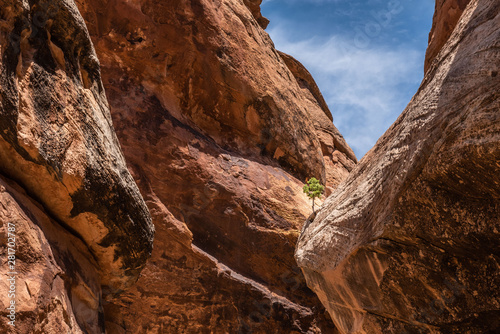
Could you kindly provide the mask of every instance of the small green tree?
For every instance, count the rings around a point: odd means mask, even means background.
[[[313,213],[315,213],[315,198],[319,198],[324,191],[324,186],[320,184],[319,180],[315,179],[317,178],[312,177],[312,178],[308,180],[306,185],[304,185],[303,190],[303,192],[307,194],[308,197],[312,199],[312,205]]]

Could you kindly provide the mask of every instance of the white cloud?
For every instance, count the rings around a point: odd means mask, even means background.
[[[367,48],[356,47],[359,43],[352,37],[333,35],[326,39],[314,37],[307,40],[293,41],[292,35],[293,31],[283,29],[278,26],[273,28],[269,32],[278,49],[292,55],[304,64],[313,75],[332,111],[335,123],[359,158],[363,155],[374,145],[376,141],[394,121],[410,100],[411,95],[415,93],[423,74],[423,51],[401,47],[375,46],[373,42],[368,44]]]

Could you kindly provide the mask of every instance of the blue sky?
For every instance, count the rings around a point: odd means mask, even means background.
[[[334,122],[355,152],[359,159],[375,144],[377,140],[396,119],[416,92],[423,77],[423,64],[434,8],[434,0],[264,0],[261,8],[263,15],[272,21],[267,30],[279,50],[292,55],[304,64],[312,74],[321,90],[333,114]]]

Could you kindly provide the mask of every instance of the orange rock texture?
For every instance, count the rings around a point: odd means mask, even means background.
[[[314,220],[306,226],[299,240],[295,256],[307,279],[308,284],[319,296],[341,333],[500,333],[500,248],[500,173],[500,79],[498,72],[500,53],[500,2],[495,0],[470,0],[449,38],[434,36],[446,41],[430,64],[420,88],[402,114],[345,180],[326,201]],[[459,4],[447,4],[454,8],[461,8]],[[444,17],[439,11],[440,7],[435,17]]]
[[[2,180],[0,206],[2,265],[0,328],[6,334],[10,328],[17,333],[53,333],[61,331],[98,333],[104,331],[103,310],[103,299],[130,287],[136,280],[151,253],[154,229],[148,209],[131,175],[128,171],[113,126],[100,76],[99,64],[84,22],[73,1],[59,0],[26,2],[10,0],[1,0],[0,6],[0,176]],[[10,286],[6,280],[11,270],[6,257],[16,251],[16,260],[12,265],[17,272],[15,297],[9,297]],[[13,301],[17,301],[17,327],[9,327],[6,307]]]
[[[293,258],[294,247],[304,221],[312,212],[309,202],[301,190],[306,177],[316,176],[333,189],[346,177],[355,164],[356,158],[332,122],[332,117],[313,79],[299,62],[276,51],[268,35],[256,1],[100,1],[77,1],[85,19],[99,58],[114,125],[129,167],[150,209],[157,230],[152,258],[135,286],[105,306],[106,328],[112,333],[335,333],[334,327],[316,296],[307,288],[303,277]]]
[[[294,59],[276,51],[264,28],[268,21],[260,15],[259,1],[184,1],[170,2],[112,1],[78,2],[87,24],[71,0],[58,0],[26,2],[1,0],[0,114],[1,238],[4,246],[11,240],[10,227],[16,225],[16,276],[17,332],[126,333],[238,332],[269,333],[335,333],[334,327],[316,296],[309,290],[292,256],[301,226],[312,210],[301,189],[306,177],[315,176],[334,189],[357,163],[354,155],[332,123],[332,117],[311,75]],[[3,293],[1,329],[8,330],[6,306],[11,302]],[[138,281],[132,288],[152,251],[153,229],[151,214],[157,230],[153,255]],[[9,276],[6,263],[1,269],[4,276]],[[7,247],[1,249],[5,259],[10,252]],[[10,283],[4,282],[1,291],[8,291]],[[132,176],[143,191],[145,203]],[[97,48],[96,56],[88,30]]]
[[[0,235],[2,263],[0,270],[0,331],[18,333],[359,333],[494,333],[499,331],[499,216],[499,78],[500,4],[493,0],[438,0],[425,63],[426,78],[407,109],[360,163],[333,124],[333,117],[310,73],[294,58],[276,50],[265,29],[269,22],[260,11],[261,0],[32,0],[0,0]],[[305,180],[314,176],[326,184],[329,197],[317,215],[311,215],[310,203],[301,191]],[[15,287],[16,327],[9,326],[9,292]],[[10,270],[8,259],[15,249],[15,275]]]
[[[0,285],[2,308],[0,327],[1,333],[100,333],[104,330],[102,320],[102,304],[100,280],[97,270],[98,265],[93,255],[81,239],[62,227],[46,212],[41,204],[32,200],[20,186],[6,177],[2,177],[0,184],[0,219],[2,223],[0,234],[2,245],[10,245],[2,248],[1,256],[6,260],[11,253],[16,255],[13,271],[9,269],[11,262],[3,261],[0,273],[2,278]],[[15,318],[7,318],[12,313],[6,308],[10,307],[14,312]],[[15,327],[8,324],[13,319]],[[15,254],[8,249],[16,249]],[[16,298],[9,298],[12,293]]]

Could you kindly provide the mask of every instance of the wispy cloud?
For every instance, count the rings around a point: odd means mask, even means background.
[[[293,39],[293,31],[275,25],[269,32],[277,48],[297,58],[308,68],[315,78],[332,111],[335,123],[359,158],[363,156],[403,110],[422,77],[423,51],[403,46],[378,46],[374,43],[361,45],[355,41],[356,36],[340,35],[332,35],[327,38],[312,37],[306,40],[297,41]]]

